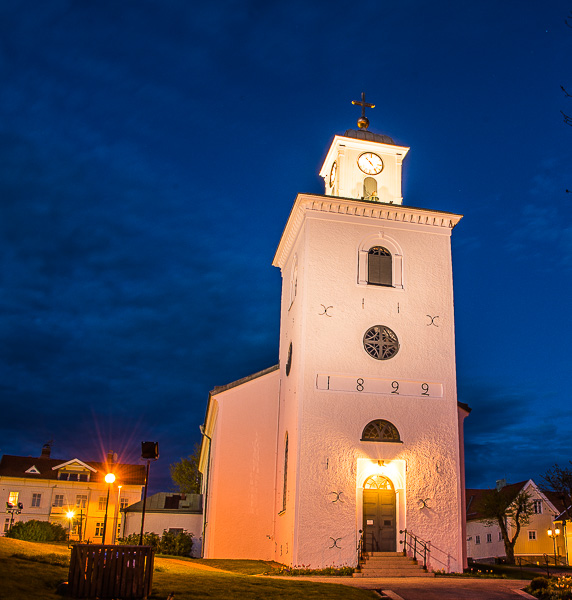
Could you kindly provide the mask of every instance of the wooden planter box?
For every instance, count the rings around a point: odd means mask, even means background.
[[[146,599],[151,592],[154,557],[154,549],[149,546],[79,544],[72,547],[69,575],[69,594],[75,598],[97,598],[106,599],[117,598],[126,599],[131,598]]]

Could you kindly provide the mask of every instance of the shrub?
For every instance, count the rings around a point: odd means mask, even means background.
[[[532,579],[529,585],[529,586],[532,591],[536,591],[546,589],[549,587],[549,581],[547,578],[543,577],[537,577],[533,579]]]
[[[18,522],[6,533],[6,537],[29,541],[47,542],[64,541],[67,539],[67,531],[61,525],[48,522],[48,521],[31,520],[24,522]]]
[[[143,536],[143,545],[153,547],[157,552],[160,542],[160,538],[157,534],[153,533],[145,532]],[[117,540],[117,544],[122,545],[139,545],[140,539],[140,534],[135,534],[135,533],[128,536]]]
[[[192,545],[193,534],[183,532],[176,534],[165,530],[160,538],[156,533],[145,533],[143,537],[143,545],[153,546],[157,553],[176,556],[190,556]],[[139,545],[140,534],[132,534],[124,538],[120,538],[117,543],[123,545]]]

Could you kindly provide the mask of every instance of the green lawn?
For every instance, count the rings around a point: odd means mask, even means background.
[[[297,578],[293,580],[278,580],[256,574],[271,571],[274,564],[261,561],[228,561],[177,559],[156,557],[152,599],[164,600],[170,592],[175,592],[175,600],[259,600],[276,599],[309,600],[371,600],[378,597],[372,592],[335,584],[314,583]],[[42,600],[62,600],[55,592],[58,583],[67,580],[70,551],[63,545],[26,542],[0,537],[0,597],[13,600],[27,599]],[[202,570],[200,566],[220,568],[227,571]]]

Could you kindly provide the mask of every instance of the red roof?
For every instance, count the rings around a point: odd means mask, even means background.
[[[0,462],[0,477],[15,477],[39,480],[45,479],[52,480],[58,480],[58,469],[53,468],[68,463],[71,459],[59,459],[36,457],[27,457],[4,455]],[[90,471],[90,482],[103,482],[105,475],[109,472],[113,472],[116,476],[117,483],[124,485],[145,485],[145,465],[139,465],[116,463],[111,464],[91,461],[81,461],[97,472]],[[25,472],[35,466],[39,474]]]

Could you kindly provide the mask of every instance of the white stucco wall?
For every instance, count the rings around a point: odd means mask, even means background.
[[[208,558],[248,558],[268,560],[273,557],[274,545],[273,537],[276,464],[276,436],[279,378],[278,370],[217,394],[218,412],[212,437],[211,466],[206,504],[206,525],[204,533],[204,556]]]
[[[296,492],[292,511],[295,520],[294,549],[290,564],[318,566],[355,564],[358,530],[362,528],[361,494],[366,476],[384,470],[376,465],[378,460],[388,461],[397,474],[393,480],[398,496],[398,528],[407,528],[432,544],[431,566],[435,569],[462,570],[463,563],[462,503],[458,416],[456,394],[450,229],[407,223],[376,222],[363,218],[308,210],[290,254],[298,259],[298,296],[290,308],[287,288],[283,292],[281,344],[281,365],[285,360],[289,344],[293,343],[293,364],[291,376],[284,383],[285,406],[292,406],[288,431],[298,430]],[[403,289],[358,285],[357,280],[358,248],[369,235],[381,246],[385,235],[394,239],[403,250]],[[439,382],[444,392],[441,398],[403,397],[386,395],[316,390],[317,374],[345,375],[354,377]],[[388,361],[374,361],[363,349],[363,334],[371,325],[387,325],[400,337],[400,352]],[[359,442],[364,425],[377,418],[387,419],[398,428],[403,444]],[[284,268],[283,280],[286,285],[291,257]],[[333,502],[332,491],[341,493],[343,501]],[[286,431],[286,409],[279,436]],[[420,499],[427,499],[427,508],[420,508]],[[428,315],[437,316],[432,327]],[[296,302],[303,310],[295,312]],[[275,558],[284,562],[284,555]]]

